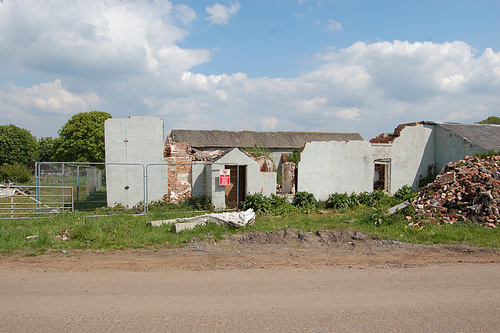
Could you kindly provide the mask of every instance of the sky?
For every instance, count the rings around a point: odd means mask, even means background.
[[[115,118],[134,116],[152,116],[164,119],[166,134],[173,128],[274,131],[358,132],[367,140],[381,133],[392,132],[398,124],[424,120],[440,122],[473,123],[494,115],[500,116],[500,0],[194,0],[186,1],[138,0],[0,0],[0,125],[11,124],[30,130],[36,137],[57,137],[61,127],[74,114],[96,110],[108,112]]]

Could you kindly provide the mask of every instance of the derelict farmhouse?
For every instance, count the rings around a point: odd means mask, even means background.
[[[131,207],[138,203],[165,200],[178,202],[190,197],[208,196],[216,209],[233,208],[249,194],[261,193],[267,196],[278,193],[289,195],[302,191],[313,193],[318,200],[326,200],[329,195],[335,193],[369,192],[379,188],[392,194],[406,184],[415,188],[419,179],[427,175],[430,168],[440,169],[447,164],[478,153],[493,150],[500,151],[500,126],[493,125],[441,123],[424,121],[399,125],[392,134],[382,134],[366,142],[358,133],[277,132],[198,130],[173,129],[164,142],[164,121],[157,117],[142,117],[112,118],[105,121],[106,171],[107,201],[110,207],[118,203]],[[261,149],[267,152],[266,156],[254,157],[248,152],[253,149]],[[298,154],[299,160],[292,161],[292,156]]]

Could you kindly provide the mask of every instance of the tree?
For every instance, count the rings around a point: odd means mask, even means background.
[[[54,144],[55,140],[51,137],[43,137],[39,139],[38,144],[38,154],[37,161],[42,162],[46,162],[53,161],[54,157]]]
[[[34,168],[34,164],[37,156],[38,146],[37,139],[32,135],[30,131],[11,124],[9,125],[0,125],[0,166],[6,164],[23,164],[31,169]]]
[[[105,157],[104,148],[104,121],[112,116],[109,113],[100,111],[92,111],[88,112],[84,112],[73,115],[62,127],[58,132],[59,136],[54,143],[54,159],[61,161],[77,161],[100,162],[104,162]]]
[[[496,116],[491,116],[486,119],[478,122],[476,123],[478,124],[500,124],[500,118]]]

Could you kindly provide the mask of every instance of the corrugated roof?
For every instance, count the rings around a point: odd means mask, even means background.
[[[492,150],[496,151],[500,151],[500,125],[474,124],[462,124],[440,123],[436,124],[458,135],[463,137],[473,143],[483,148],[488,151]]]
[[[189,143],[192,147],[199,148],[227,148],[236,147],[243,148],[256,146],[267,148],[285,148],[290,149],[303,147],[307,142],[318,141],[348,141],[363,140],[359,133],[337,133],[315,132],[280,132],[234,131],[208,130],[195,130],[173,129],[170,134],[173,141]]]

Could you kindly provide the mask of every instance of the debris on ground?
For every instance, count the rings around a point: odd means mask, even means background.
[[[442,223],[451,223],[469,220],[489,228],[496,228],[500,223],[500,175],[498,171],[500,163],[500,156],[489,156],[487,157],[466,157],[462,160],[446,165],[437,177],[434,182],[427,184],[419,193],[413,204],[416,208],[416,216],[427,216],[430,220]]]
[[[214,213],[188,218],[181,218],[168,220],[154,221],[149,222],[149,225],[154,226],[158,226],[171,223],[174,225],[174,232],[178,232],[184,230],[194,229],[198,225],[204,225],[208,222],[216,224],[227,225],[238,227],[243,227],[252,224],[255,220],[255,213],[252,208],[241,212]]]

